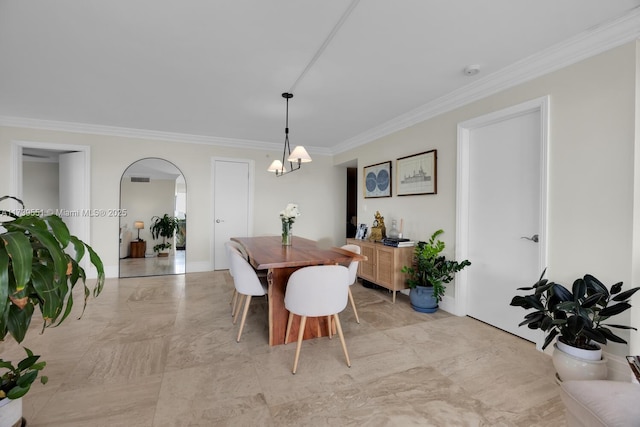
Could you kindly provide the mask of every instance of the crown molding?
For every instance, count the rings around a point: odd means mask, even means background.
[[[573,64],[624,44],[640,38],[640,7],[636,7],[628,14],[600,25],[508,66],[474,82],[458,89],[343,142],[333,148],[333,154],[337,154],[353,149],[380,138],[473,102]]]
[[[0,126],[78,133],[101,135],[181,143],[208,145],[254,150],[275,151],[280,151],[284,148],[282,144],[260,141],[198,135],[119,127],[79,123],[6,116],[0,116]],[[312,154],[331,156],[330,150],[316,147],[308,147],[307,151]]]

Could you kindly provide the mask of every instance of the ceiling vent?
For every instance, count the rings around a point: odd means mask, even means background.
[[[148,183],[150,182],[150,178],[148,177],[131,177],[131,182],[137,182]]]

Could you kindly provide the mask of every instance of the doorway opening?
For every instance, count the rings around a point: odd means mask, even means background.
[[[346,228],[346,238],[355,238],[357,229],[357,167],[348,167],[347,170],[346,209],[347,207],[346,216],[347,221]]]
[[[90,216],[77,214],[90,210],[90,146],[21,141],[13,141],[12,146],[12,166],[11,193],[25,203],[25,209],[41,211],[43,215],[56,214],[65,222],[71,234],[90,244]],[[87,267],[87,261],[83,259],[83,267]]]

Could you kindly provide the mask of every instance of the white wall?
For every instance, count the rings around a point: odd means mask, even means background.
[[[49,209],[56,209],[59,205],[59,174],[58,163],[51,162],[23,161],[23,200],[26,209],[36,209],[45,212]]]

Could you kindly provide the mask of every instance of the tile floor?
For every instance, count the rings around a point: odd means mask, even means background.
[[[394,305],[387,291],[372,290],[355,283],[352,288],[358,305],[361,324],[356,323],[350,306],[340,315],[353,367],[347,368],[338,339],[318,339],[304,342],[297,374],[291,374],[295,345],[267,346],[267,306],[264,299],[254,299],[241,343],[234,342],[238,325],[232,325],[229,300],[233,284],[227,271],[107,280],[103,294],[90,301],[82,320],[70,319],[40,336],[37,324],[23,344],[47,360],[48,385],[36,384],[24,400],[24,414],[30,427],[145,426],[163,427],[194,426],[565,426],[564,415],[550,357],[536,351],[532,344],[467,317],[455,317],[441,310],[433,315],[414,312],[403,294]],[[23,351],[10,339],[0,345],[0,354],[7,359],[15,358]]]
[[[122,278],[148,276],[166,275],[173,274],[184,274],[186,270],[185,266],[186,262],[186,250],[173,251],[169,257],[157,257],[157,256],[146,258],[124,258],[119,260],[119,276]]]

